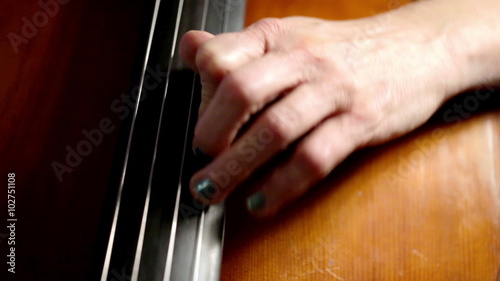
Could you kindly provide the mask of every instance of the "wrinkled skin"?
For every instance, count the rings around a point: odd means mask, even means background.
[[[191,31],[184,35],[181,44],[181,55],[200,74],[203,90],[193,145],[215,159],[191,178],[191,191],[199,200],[211,203],[221,202],[236,188],[249,181],[258,169],[282,152],[289,154],[252,182],[260,200],[257,205],[249,203],[249,209],[255,216],[269,216],[296,199],[325,177],[350,154],[357,149],[382,143],[402,135],[420,126],[450,97],[466,89],[482,83],[488,66],[472,67],[478,65],[471,57],[472,50],[461,50],[461,26],[454,24],[454,16],[434,21],[436,10],[445,9],[438,0],[434,4],[421,3],[369,18],[347,21],[330,21],[301,17],[261,20],[242,31],[215,36],[202,31]],[[200,191],[198,183],[208,178],[215,189],[208,194]]]

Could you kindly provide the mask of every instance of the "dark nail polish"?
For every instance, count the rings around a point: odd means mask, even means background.
[[[197,193],[203,198],[207,200],[214,198],[217,193],[218,189],[218,188],[213,182],[208,179],[204,179],[204,180],[198,182],[195,188],[196,188]]]
[[[248,210],[252,211],[256,211],[264,207],[266,202],[265,203],[265,198],[263,193],[261,191],[257,191],[259,192],[256,192],[249,197],[247,198],[246,203]]]

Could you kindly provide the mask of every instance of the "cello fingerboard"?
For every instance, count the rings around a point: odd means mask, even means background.
[[[149,36],[141,72],[140,84],[130,90],[126,98],[132,103],[128,120],[128,129],[125,134],[123,149],[117,156],[122,166],[115,185],[110,187],[114,192],[109,224],[106,230],[107,245],[102,264],[101,280],[120,280],[125,277],[129,280],[176,280],[219,280],[224,222],[224,204],[207,207],[195,201],[189,193],[188,186],[190,176],[203,165],[193,155],[191,144],[201,88],[198,77],[182,62],[178,50],[180,39],[185,32],[192,29],[204,30],[214,33],[238,30],[243,27],[245,0],[184,0],[174,1],[156,0],[152,13]]]

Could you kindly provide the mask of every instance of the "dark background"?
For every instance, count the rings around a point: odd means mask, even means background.
[[[102,258],[102,226],[108,218],[102,215],[106,213],[105,204],[117,144],[122,125],[119,115],[111,110],[111,103],[138,83],[137,67],[142,63],[153,1],[136,0],[132,1],[91,1],[87,0],[31,1],[7,0],[0,4],[0,75],[0,177],[3,181],[2,186],[7,185],[7,173],[16,173],[16,274],[7,274],[6,256],[7,252],[6,228],[7,192],[3,187],[0,196],[0,259],[1,263],[0,280],[94,280]],[[55,162],[66,164],[67,146],[77,151],[79,143],[87,139],[81,130],[94,131],[105,117],[112,121],[112,132],[103,134],[102,142],[92,146],[91,151],[79,161],[74,159],[75,167],[62,174],[61,182],[51,165]],[[21,43],[12,45],[11,38],[18,38]],[[46,10],[41,3],[49,3]]]

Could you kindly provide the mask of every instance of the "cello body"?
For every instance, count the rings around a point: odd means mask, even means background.
[[[227,211],[226,235],[221,280],[458,280],[499,280],[500,272],[500,119],[498,89],[485,87],[466,93],[447,103],[425,125],[406,136],[384,145],[355,152],[326,179],[303,198],[269,221],[256,221],[246,217],[241,196],[236,195]],[[307,1],[268,1],[254,0],[247,4],[247,25],[263,17],[282,17],[300,15],[339,20],[369,16],[387,11],[408,3],[404,1],[337,1],[329,0]],[[453,110],[456,105],[464,106],[468,114],[461,115]],[[471,99],[481,104],[477,107],[466,106]],[[366,26],[360,33],[367,32],[375,26]]]
[[[449,122],[443,114],[476,92],[465,93],[444,106],[427,124],[408,135],[387,144],[354,153],[325,180],[299,201],[269,221],[253,221],[244,213],[241,195],[235,194],[228,203],[221,280],[496,280],[500,264],[500,117],[497,89],[485,87],[481,96],[490,96],[466,117],[454,113],[454,121]],[[106,204],[115,193],[108,188],[116,183],[113,174],[118,173],[116,153],[123,150],[122,138],[129,121],[113,110],[113,105],[127,105],[127,100],[121,95],[137,84],[153,3],[149,1],[47,1],[45,7],[39,3],[7,0],[1,3],[3,15],[0,29],[6,37],[0,45],[1,63],[0,130],[1,172],[6,184],[9,173],[15,173],[15,242],[15,273],[8,272],[5,263],[0,273],[1,280],[98,280],[104,257],[106,230],[112,208]],[[356,18],[386,11],[406,3],[390,1],[268,1],[254,0],[247,3],[247,25],[263,17],[300,15],[339,19]],[[5,256],[12,252],[7,243],[12,232],[3,226],[0,232],[0,253]],[[131,280],[126,270],[117,269],[109,275],[116,280]],[[6,212],[2,209],[0,221],[7,222]],[[7,203],[7,193],[2,191],[1,200]]]

